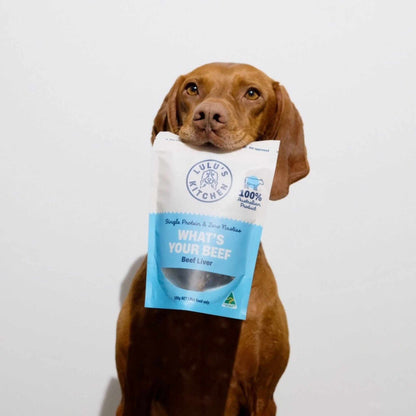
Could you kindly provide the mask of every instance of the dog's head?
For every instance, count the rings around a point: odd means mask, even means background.
[[[306,176],[309,170],[304,140],[302,120],[284,87],[254,67],[243,64],[211,63],[200,67],[189,73],[178,78],[166,97],[155,119],[152,134],[152,142],[159,131],[170,131],[179,135],[184,142],[195,145],[210,144],[226,150],[236,150],[256,140],[281,140],[279,154],[270,198],[276,200],[285,197],[288,193],[290,184]]]

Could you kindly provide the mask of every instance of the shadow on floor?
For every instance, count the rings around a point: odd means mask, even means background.
[[[111,378],[107,387],[101,407],[100,411],[99,416],[115,416],[117,408],[120,402],[121,398],[121,393],[119,383],[116,378]]]
[[[99,416],[115,416],[116,411],[121,399],[121,392],[118,379],[114,377],[109,381],[102,403],[100,411]],[[120,307],[121,307],[127,295],[132,282],[137,271],[141,265],[145,258],[145,256],[140,256],[131,266],[129,270],[123,280],[120,287],[119,297]],[[116,322],[114,322],[114,330],[116,326]]]

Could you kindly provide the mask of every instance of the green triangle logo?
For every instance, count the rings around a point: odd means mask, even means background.
[[[231,309],[236,309],[237,307],[237,305],[234,296],[233,292],[230,292],[230,293],[224,301],[222,305],[224,307],[233,308]]]

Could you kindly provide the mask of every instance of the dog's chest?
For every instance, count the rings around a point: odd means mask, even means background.
[[[187,405],[201,406],[209,408],[220,403],[224,405],[232,376],[241,329],[242,321],[226,318],[183,311],[147,309],[141,324],[132,329],[132,335],[130,348],[129,377],[129,384],[133,390],[139,391],[140,387],[136,380],[140,379],[146,381],[154,392],[155,397],[167,408],[173,409],[178,406],[177,397],[187,397]],[[182,407],[182,415],[188,414]]]

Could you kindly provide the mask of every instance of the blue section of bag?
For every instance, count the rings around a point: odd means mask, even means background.
[[[240,319],[245,319],[262,230],[261,226],[235,220],[213,216],[182,213],[158,213],[149,215],[149,248],[147,266],[146,297],[145,306],[150,308],[179,309]]]

